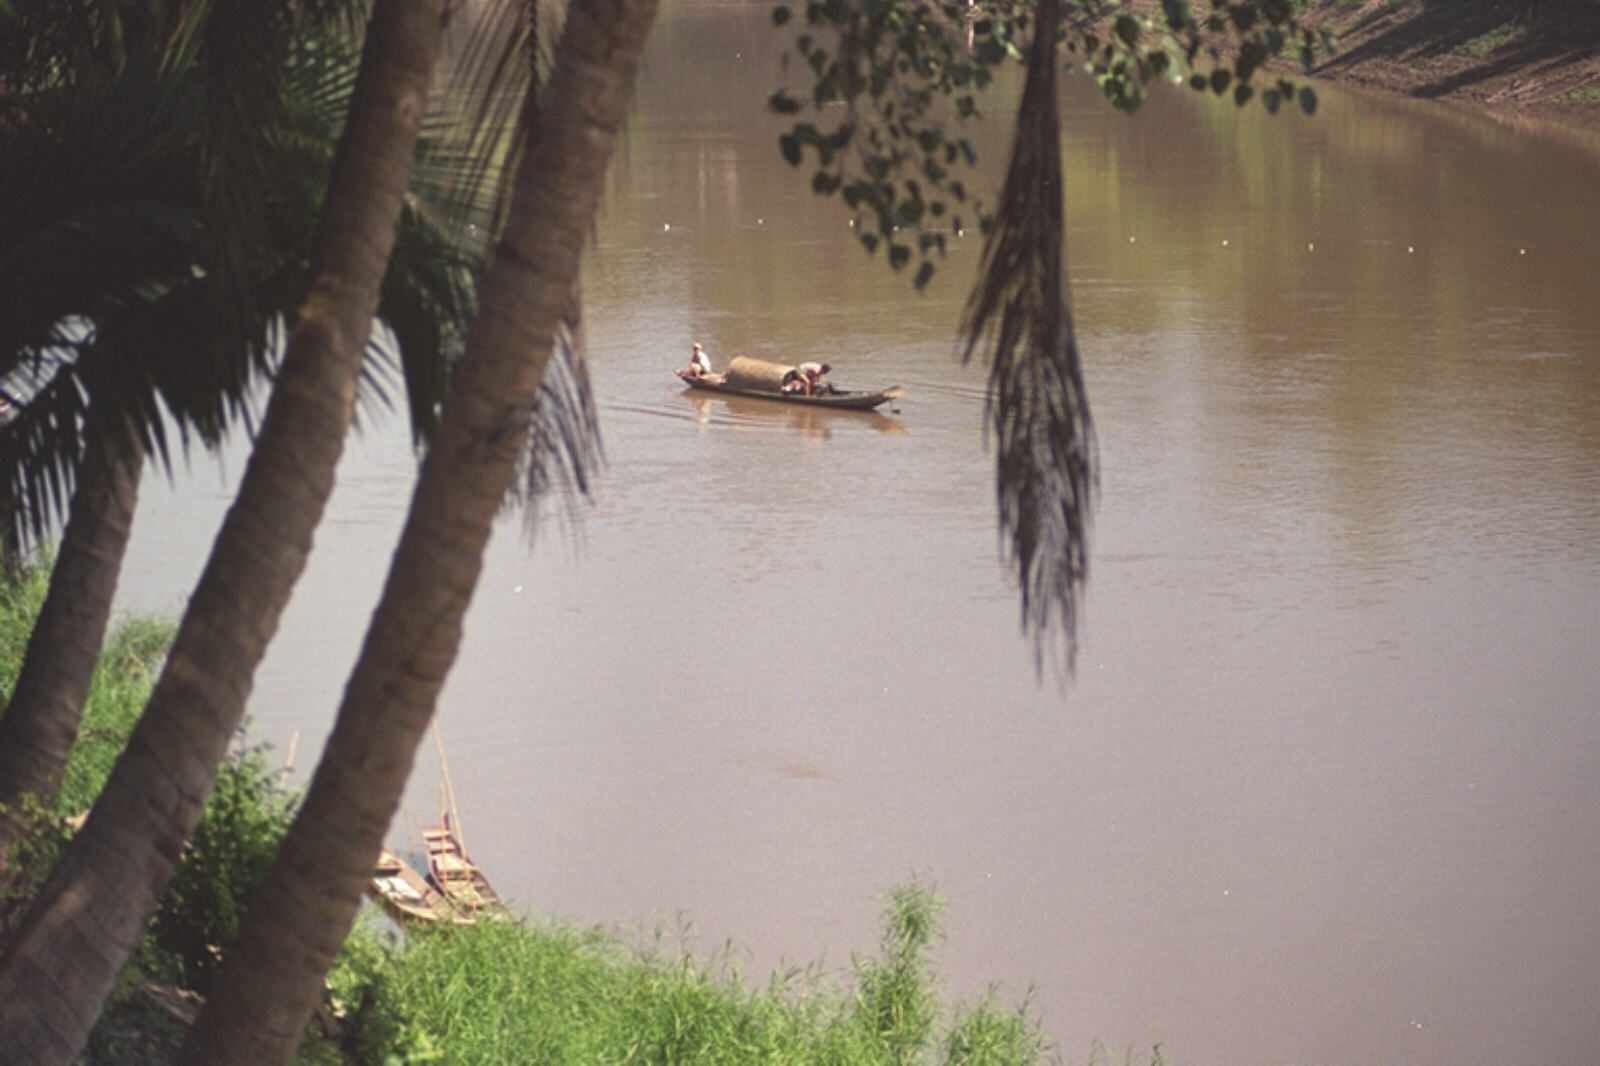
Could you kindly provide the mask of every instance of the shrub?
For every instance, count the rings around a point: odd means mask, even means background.
[[[206,994],[219,966],[221,949],[236,936],[250,897],[268,872],[293,815],[298,797],[281,789],[280,773],[269,765],[261,746],[233,754],[219,769],[214,789],[151,924],[155,947],[177,970],[171,976],[185,988]]]

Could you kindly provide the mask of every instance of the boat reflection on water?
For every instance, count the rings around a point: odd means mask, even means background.
[[[863,426],[890,435],[904,435],[909,431],[902,420],[879,412],[802,406],[780,402],[733,395],[717,395],[685,389],[680,395],[691,406],[692,419],[699,424],[724,424],[796,431],[817,439],[828,439],[835,428],[851,428]]]

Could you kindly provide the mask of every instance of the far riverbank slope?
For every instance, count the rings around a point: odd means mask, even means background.
[[[1309,20],[1331,30],[1338,39],[1338,53],[1317,65],[1317,76],[1422,98],[1453,100],[1507,116],[1529,116],[1600,128],[1600,0],[1319,0],[1310,5]]]

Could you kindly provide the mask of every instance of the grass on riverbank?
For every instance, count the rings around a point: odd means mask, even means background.
[[[1469,40],[1458,46],[1461,51],[1474,58],[1481,58],[1500,48],[1526,36],[1527,30],[1525,26],[1514,21],[1507,21]]]
[[[87,809],[98,794],[141,713],[174,632],[173,625],[150,619],[131,619],[117,626],[108,640],[85,701],[79,734],[66,766],[60,791],[47,810],[28,800],[35,831],[16,845],[12,859],[25,874],[15,883],[8,884],[0,904],[0,932],[17,916],[26,898],[39,886],[67,837],[64,820]],[[0,701],[8,700],[19,676],[35,620],[47,593],[53,557],[47,554],[35,564],[0,578]]]
[[[721,963],[668,952],[634,950],[613,935],[594,930],[504,922],[424,930],[394,949],[384,949],[370,931],[353,939],[331,983],[348,1009],[343,1046],[357,1063],[693,1063],[708,1066],[774,1064],[1021,1066],[1045,1061],[1049,1042],[1023,1009],[1004,1005],[992,995],[967,1008],[942,1005],[927,959],[937,935],[941,902],[924,886],[912,883],[891,891],[885,908],[883,941],[876,957],[856,961],[852,985],[842,988],[815,970],[792,971],[760,989],[748,987]]]
[[[130,618],[116,624],[98,664],[83,712],[79,735],[65,769],[60,793],[52,807],[55,814],[64,818],[86,810],[98,794],[143,709],[176,629],[171,623],[145,618]],[[9,696],[19,676],[33,625],[48,590],[52,557],[47,556],[38,563],[0,581],[0,691]]]

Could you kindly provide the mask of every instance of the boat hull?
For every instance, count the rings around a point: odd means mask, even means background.
[[[422,833],[429,869],[428,880],[455,910],[474,917],[502,908],[502,900],[480,869],[467,856],[460,838],[447,819],[442,826],[423,828]]]
[[[905,389],[896,386],[874,392],[862,391],[839,391],[810,395],[771,389],[742,387],[728,384],[722,375],[691,375],[679,370],[679,376],[690,388],[711,392],[806,406],[850,410],[872,410],[903,395]]]
[[[398,923],[448,921],[458,923],[471,923],[473,918],[456,909],[436,888],[406,861],[386,849],[382,853],[367,887],[368,894]]]

